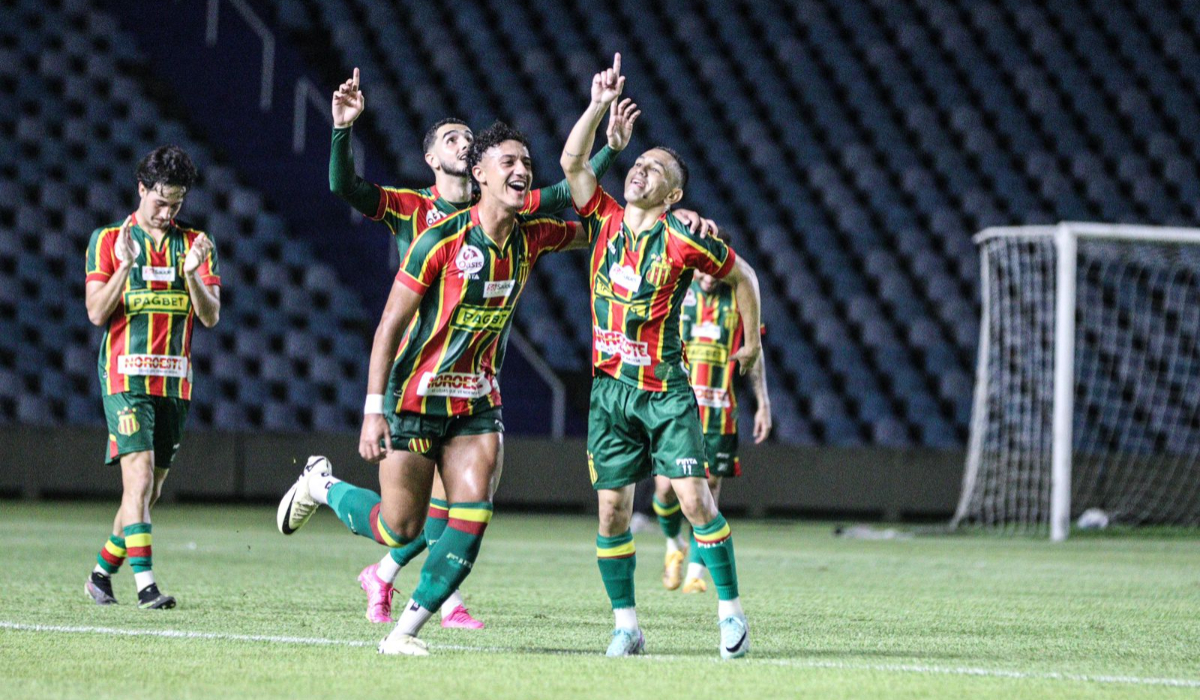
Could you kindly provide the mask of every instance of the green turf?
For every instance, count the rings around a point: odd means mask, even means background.
[[[539,517],[499,513],[489,529],[475,572],[464,587],[472,610],[489,625],[483,632],[427,629],[434,656],[424,659],[380,657],[373,646],[390,629],[364,620],[364,598],[354,577],[385,550],[345,532],[329,511],[320,512],[304,530],[287,539],[275,532],[273,508],[163,506],[155,515],[155,564],[162,587],[181,601],[176,611],[138,611],[128,569],[116,578],[120,607],[99,608],[83,595],[82,585],[111,518],[112,508],[58,503],[33,506],[0,500],[0,623],[254,635],[316,637],[343,642],[327,646],[219,639],[188,639],[0,628],[0,697],[389,698],[721,698],[1000,697],[1011,698],[1200,696],[1200,549],[1194,539],[1086,538],[1055,546],[1039,540],[978,536],[886,541],[843,540],[832,537],[829,525],[733,522],[742,592],[752,627],[752,657],[739,662],[717,662],[715,597],[664,592],[659,581],[663,544],[655,534],[639,535],[639,609],[650,656],[610,661],[602,656],[612,624],[594,558],[594,522],[584,517]],[[1078,677],[1128,676],[1141,682],[1117,683]],[[407,593],[417,570],[402,571],[399,588]],[[1148,679],[1186,681],[1192,688],[1149,684]]]

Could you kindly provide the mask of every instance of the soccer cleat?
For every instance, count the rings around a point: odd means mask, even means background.
[[[395,629],[379,643],[378,650],[379,654],[417,656],[429,656],[428,646],[423,640],[411,635],[400,633]]]
[[[320,505],[311,495],[308,485],[311,479],[327,478],[332,475],[332,468],[328,460],[321,456],[311,456],[298,479],[284,495],[277,510],[277,527],[282,534],[290,535],[304,525]]]
[[[611,641],[606,652],[607,657],[622,657],[640,654],[644,651],[645,641],[641,629],[633,630],[618,628],[613,631]]]
[[[746,655],[750,647],[747,622],[744,617],[730,616],[720,621],[719,625],[720,633],[720,654],[722,659],[735,659]]]
[[[393,591],[393,585],[382,580],[377,573],[379,564],[375,563],[363,569],[358,578],[360,585],[367,595],[368,599],[368,606],[365,617],[371,622],[376,623],[394,622],[390,616]]]
[[[668,551],[665,556],[662,579],[664,587],[668,590],[674,590],[680,587],[682,579],[682,568],[685,557],[685,552],[677,550],[675,551]]]
[[[85,585],[85,592],[94,600],[97,605],[113,605],[118,603],[113,593],[111,578],[93,571]]]
[[[457,605],[450,614],[442,618],[441,625],[444,628],[473,629],[483,629],[486,624],[472,617],[468,610],[462,605]]]
[[[686,579],[683,585],[682,592],[686,594],[689,593],[707,593],[707,585],[704,579],[694,577]]]
[[[176,600],[172,597],[164,594],[160,592],[156,584],[151,583],[138,592],[138,607],[144,609],[173,609],[176,605]]]

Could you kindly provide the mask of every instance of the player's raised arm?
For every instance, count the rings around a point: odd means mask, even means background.
[[[400,343],[402,334],[417,311],[423,296],[398,279],[394,283],[374,338],[369,364],[368,388],[359,448],[360,454],[367,462],[378,462],[392,449],[388,424],[383,414],[383,397],[388,380],[388,375]]]
[[[757,275],[751,266],[741,257],[737,257],[732,268],[722,280],[733,286],[741,319],[744,344],[730,359],[738,361],[740,374],[745,375],[759,362],[761,353],[761,317],[760,313],[761,297]]]
[[[625,78],[620,74],[621,60],[619,53],[614,55],[613,66],[594,75],[591,89],[591,101],[569,135],[560,159],[575,205],[581,208],[590,201],[597,186],[597,177],[587,159],[594,144],[596,131],[609,108],[621,93]]]
[[[355,68],[351,79],[344,82],[335,92],[332,99],[332,113],[334,124],[329,169],[330,190],[346,201],[359,212],[367,216],[374,216],[379,209],[380,188],[356,175],[352,145],[352,124],[365,110],[365,97],[359,88],[359,69]]]
[[[85,300],[89,321],[98,327],[105,325],[121,300],[131,271],[139,253],[138,245],[131,235],[132,217],[127,217],[111,243],[100,235],[100,231],[94,233],[89,246]]]

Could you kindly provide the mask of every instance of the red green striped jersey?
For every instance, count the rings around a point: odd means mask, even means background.
[[[710,434],[735,434],[737,430],[737,403],[734,384],[735,363],[729,359],[743,344],[743,331],[734,291],[728,284],[719,284],[709,293],[704,292],[698,283],[694,282],[685,295],[681,312],[681,333],[690,370],[689,381],[696,395],[704,432]]]
[[[111,316],[101,344],[98,362],[99,379],[105,395],[124,393],[191,399],[192,371],[190,352],[195,313],[184,280],[183,261],[200,231],[171,224],[159,245],[137,224],[135,215],[130,234],[141,250],[127,279],[122,296]],[[93,231],[86,256],[86,281],[108,282],[119,265],[114,248],[123,221]],[[205,285],[221,285],[215,245],[209,257],[202,263],[199,272]]]
[[[498,246],[481,229],[477,206],[446,217],[418,235],[406,253],[396,279],[423,296],[414,325],[410,327],[405,344],[393,364],[386,396],[390,410],[437,416],[469,415],[502,404],[498,381],[512,320],[512,312],[535,263],[542,253],[563,249],[575,238],[574,226],[552,216],[518,215],[516,225],[502,246]]]
[[[688,390],[688,370],[684,361],[680,330],[680,308],[696,269],[720,278],[728,274],[737,259],[734,250],[716,238],[699,239],[668,211],[649,229],[635,235],[623,223],[624,208],[598,186],[594,197],[578,211],[591,244],[592,307],[594,371],[602,371],[623,382],[648,391]]]
[[[384,222],[393,234],[401,261],[413,240],[425,230],[448,216],[472,206],[477,200],[458,203],[448,201],[442,197],[436,186],[414,190],[376,185],[381,192],[378,209],[371,219]],[[569,199],[564,200],[561,195],[543,196],[543,189],[527,191],[521,214],[532,214],[541,211],[553,213],[567,208],[571,205]]]

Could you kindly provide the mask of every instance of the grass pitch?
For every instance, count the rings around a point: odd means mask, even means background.
[[[1064,544],[980,536],[887,541],[836,540],[829,525],[733,522],[742,592],[752,631],[752,656],[739,662],[718,661],[714,592],[698,597],[663,590],[659,581],[663,543],[657,534],[639,535],[638,600],[649,656],[611,661],[603,657],[612,622],[594,560],[594,521],[587,518],[498,514],[488,531],[479,563],[464,587],[472,611],[489,625],[484,631],[443,630],[432,622],[424,635],[435,655],[424,659],[380,657],[373,647],[391,627],[368,624],[355,575],[385,550],[346,532],[326,508],[291,538],[275,532],[273,508],[164,506],[155,513],[155,564],[162,589],[180,599],[173,611],[138,611],[128,567],[115,579],[120,606],[99,609],[83,593],[83,581],[106,534],[114,507],[58,503],[34,505],[0,501],[0,546],[7,560],[0,577],[0,698],[407,698],[794,698],[928,697],[1085,698],[1200,697],[1200,545],[1192,538],[1080,538]],[[407,595],[423,557],[401,573],[397,589]]]

